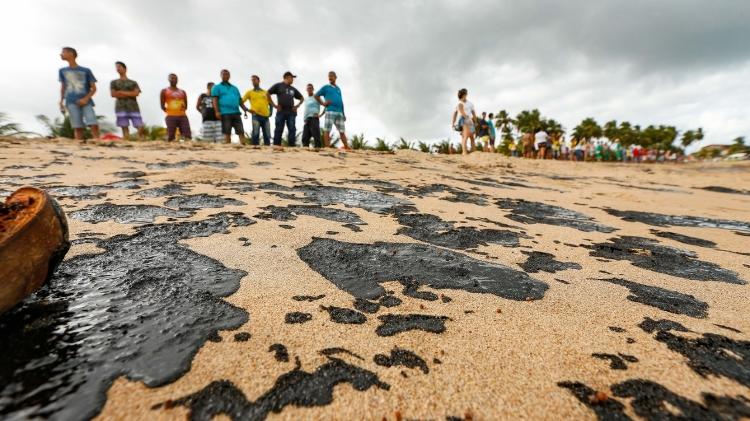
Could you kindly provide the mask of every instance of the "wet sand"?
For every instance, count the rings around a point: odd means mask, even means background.
[[[462,157],[399,151],[394,154],[251,150],[232,145],[143,143],[85,144],[67,140],[27,141],[0,139],[0,195],[26,184],[47,187],[66,211],[74,244],[55,278],[43,290],[0,318],[0,335],[11,339],[0,376],[0,417],[13,419],[34,415],[63,419],[204,419],[221,414],[224,419],[546,419],[647,418],[662,414],[739,419],[750,414],[750,163],[643,165],[527,161],[480,153]]]

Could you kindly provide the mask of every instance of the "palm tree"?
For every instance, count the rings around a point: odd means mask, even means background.
[[[516,116],[515,121],[515,125],[519,133],[534,133],[542,127],[542,118],[538,108],[530,111],[526,110],[522,111]]]
[[[438,154],[450,154],[451,152],[451,145],[449,140],[447,139],[446,139],[434,145],[435,149]]]
[[[17,123],[11,122],[7,114],[0,111],[0,136],[14,136],[24,134],[28,134],[31,132],[25,132],[21,130],[21,126]]]
[[[419,141],[418,144],[418,148],[421,152],[425,153],[429,153],[431,149],[429,144],[425,143],[427,142]]]
[[[503,132],[508,128],[512,128],[515,122],[510,116],[506,110],[501,110],[496,114],[494,123],[496,128]]]
[[[401,136],[399,143],[398,142],[395,146],[394,144],[395,148],[396,149],[402,150],[413,149],[414,144],[407,141],[402,137]]]
[[[564,135],[565,131],[563,127],[560,123],[553,119],[544,120],[544,127],[547,132],[554,140],[558,140]]]
[[[368,149],[369,147],[367,143],[367,141],[364,137],[364,134],[360,134],[358,135],[354,135],[350,140],[352,149],[359,150]]]
[[[594,138],[600,138],[603,134],[603,130],[599,125],[594,119],[589,117],[585,119],[577,126],[573,130],[572,134],[576,139],[589,141]]]
[[[621,134],[616,120],[612,120],[605,123],[602,128],[603,135],[609,140],[613,142],[615,141],[619,141],[620,135]]]
[[[381,138],[376,138],[376,144],[374,148],[373,149],[377,151],[389,152],[392,151],[392,146],[387,143],[385,139]]]
[[[750,147],[745,144],[745,137],[736,137],[733,141],[728,150],[728,154],[732,154],[746,152],[750,152]]]

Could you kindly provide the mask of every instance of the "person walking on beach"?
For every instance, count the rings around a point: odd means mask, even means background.
[[[471,146],[472,152],[475,148],[475,142],[474,138],[475,134],[475,123],[476,115],[473,103],[467,100],[468,91],[464,87],[458,91],[458,103],[451,122],[451,127],[456,127],[456,118],[459,117],[458,126],[462,127],[462,155],[468,155],[467,145],[467,141],[471,141]]]
[[[71,126],[74,130],[74,138],[82,141],[84,137],[84,128],[87,124],[91,130],[92,138],[99,139],[99,128],[97,119],[94,109],[93,97],[96,92],[96,79],[90,69],[77,65],[77,51],[71,47],[63,47],[60,55],[61,59],[68,62],[69,66],[59,69],[59,80],[61,84],[59,107],[63,112],[67,110]]]
[[[538,150],[537,159],[546,159],[546,153],[548,148],[548,144],[549,136],[544,129],[539,129],[541,130],[537,131],[534,137],[536,146]]]
[[[244,129],[240,110],[240,106],[246,113],[248,110],[241,101],[241,96],[237,87],[229,83],[230,77],[230,72],[224,68],[220,73],[221,78],[221,82],[213,87],[211,93],[213,98],[214,108],[221,123],[224,136],[224,143],[227,144],[231,142],[231,133],[233,128],[240,139],[240,144],[245,145],[248,143],[244,133]]]
[[[221,124],[217,118],[211,94],[211,91],[214,85],[214,82],[207,82],[207,91],[199,96],[196,108],[201,113],[202,119],[202,139],[214,143],[218,142],[221,137]]]
[[[160,94],[160,107],[166,114],[165,122],[167,127],[168,142],[176,139],[176,131],[179,127],[181,138],[191,140],[192,136],[189,120],[186,114],[187,104],[187,95],[185,91],[177,87],[178,79],[177,74],[169,73],[168,78],[170,86],[163,89]]]
[[[313,140],[313,147],[317,149],[322,148],[320,124],[319,119],[326,113],[325,109],[321,114],[320,109],[321,105],[314,95],[314,88],[312,84],[307,84],[306,89],[307,95],[308,95],[304,102],[304,109],[303,120],[304,122],[302,138],[302,143],[304,147],[308,148],[311,137]]]
[[[243,106],[246,101],[250,102],[250,107],[249,111],[252,116],[252,130],[251,141],[253,146],[258,146],[260,141],[260,132],[262,128],[264,146],[270,146],[270,118],[272,110],[268,98],[266,90],[260,88],[260,78],[256,75],[251,76],[252,89],[246,91],[241,100]]]
[[[340,87],[336,84],[337,80],[337,74],[333,71],[328,72],[329,85],[322,86],[315,95],[315,99],[325,107],[325,113],[326,117],[323,129],[323,142],[326,147],[330,147],[330,133],[334,125],[339,133],[345,151],[349,149],[347,138],[345,132],[345,124],[346,118],[344,110],[344,106]],[[326,99],[322,102],[321,97]]]
[[[144,136],[144,124],[140,112],[138,103],[136,98],[140,95],[141,91],[137,82],[132,80],[127,77],[127,66],[119,60],[115,65],[119,78],[111,81],[110,86],[111,97],[116,98],[115,105],[116,125],[122,129],[122,135],[124,140],[129,140],[129,126],[131,125],[138,130],[138,136],[139,140],[143,140]]]

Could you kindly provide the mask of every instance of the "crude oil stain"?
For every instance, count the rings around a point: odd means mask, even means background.
[[[601,257],[616,260],[628,260],[635,266],[653,271],[687,279],[699,281],[716,281],[737,284],[747,284],[744,280],[740,279],[737,273],[723,268],[713,263],[698,260],[693,252],[659,244],[656,240],[641,237],[629,236],[624,236],[611,239],[606,243],[598,243],[587,247],[591,249],[590,255],[594,257]]]
[[[714,248],[717,244],[714,242],[707,240],[689,236],[672,232],[656,230],[653,229],[649,231],[656,236],[662,238],[667,238],[685,244],[708,248]]]
[[[616,229],[594,222],[594,219],[579,212],[548,204],[523,200],[524,199],[502,199],[495,202],[500,209],[508,210],[512,211],[506,217],[517,222],[528,224],[535,224],[539,223],[543,224],[561,226],[572,228],[585,232],[592,232],[596,231],[606,233],[611,233]]]
[[[750,341],[735,340],[724,336],[712,333],[704,333],[699,337],[692,338],[679,336],[668,330],[657,330],[655,339],[664,344],[672,351],[683,355],[687,360],[687,365],[694,371],[703,377],[714,376],[725,377],[736,381],[750,388]]]
[[[373,359],[376,364],[384,367],[403,366],[409,368],[418,368],[425,374],[429,374],[429,368],[425,360],[410,350],[394,347],[390,352],[390,356],[382,354],[376,354]]]
[[[278,378],[273,387],[254,401],[249,401],[242,391],[229,380],[215,381],[196,393],[171,402],[172,405],[189,407],[191,420],[208,421],[219,415],[225,415],[236,421],[245,420],[264,420],[271,413],[279,413],[287,406],[305,407],[326,406],[333,402],[333,392],[336,385],[343,383],[349,383],[355,391],[365,391],[373,387],[388,391],[391,385],[381,381],[375,373],[347,363],[337,358],[329,357],[329,361],[311,373],[303,371],[299,366]],[[151,409],[160,409],[166,404],[158,404]]]
[[[705,392],[701,393],[702,402],[695,401],[676,394],[665,387],[655,382],[641,379],[631,379],[609,387],[615,397],[624,398],[631,400],[631,406],[636,415],[648,420],[660,420],[675,419],[675,414],[671,408],[678,412],[680,419],[693,420],[720,420],[739,419],[750,416],[750,406],[747,400],[740,396],[736,398],[717,395]],[[621,421],[632,419],[624,412],[625,406],[620,400],[610,397],[602,401],[596,401],[595,397],[596,391],[583,383],[579,382],[564,381],[558,383],[558,386],[567,389],[583,404],[593,411],[597,416],[599,420],[610,420]]]
[[[634,363],[639,361],[636,357],[629,355],[620,353],[616,355],[614,354],[600,353],[592,353],[591,356],[598,359],[606,360],[610,361],[610,368],[614,370],[626,370],[627,366],[626,362]]]
[[[286,347],[282,344],[277,343],[273,344],[269,347],[269,352],[275,352],[274,357],[276,361],[283,362],[289,362],[289,355]]]
[[[405,315],[397,314],[385,314],[377,317],[382,323],[376,330],[376,334],[380,336],[392,336],[404,332],[412,330],[420,330],[432,333],[441,333],[445,331],[445,321],[450,319],[445,316],[438,316],[415,314],[409,314]]]
[[[636,302],[663,310],[675,314],[682,314],[696,318],[707,318],[708,304],[695,298],[694,296],[670,290],[638,283],[618,278],[612,278],[610,279],[599,279],[599,280],[628,288],[631,294],[627,296],[628,300]]]
[[[340,354],[346,354],[354,357],[364,361],[364,358],[363,358],[357,354],[350,351],[344,348],[338,347],[330,347],[332,348],[327,348],[320,351],[319,350],[319,354],[326,356],[330,356]]]
[[[296,220],[298,215],[310,216],[341,223],[346,227],[352,229],[350,226],[367,225],[356,213],[345,210],[333,208],[328,208],[318,205],[290,205],[286,207],[282,207],[271,205],[263,208],[264,212],[258,214],[254,217],[261,219],[271,219],[279,221],[287,221]]]
[[[195,165],[208,166],[225,169],[231,169],[237,167],[237,163],[233,162],[214,161],[198,160],[186,160],[178,162],[170,163],[163,162],[157,163],[149,163],[145,166],[149,169],[156,170],[180,168],[185,168],[189,166]]]
[[[372,314],[377,313],[380,307],[380,303],[370,301],[362,298],[356,298],[354,302],[354,308],[361,312],[366,313]]]
[[[527,273],[536,273],[540,271],[551,273],[553,273],[570,269],[578,270],[582,269],[580,264],[572,262],[562,262],[555,260],[555,256],[549,253],[534,251],[530,252],[526,251],[522,251],[522,253],[528,256],[527,260],[519,266]]]
[[[460,289],[468,292],[493,294],[503,298],[522,301],[541,299],[548,288],[547,284],[529,277],[526,273],[504,266],[476,260],[462,254],[422,244],[376,242],[372,244],[345,243],[332,239],[314,237],[311,243],[297,251],[303,261],[339,288],[358,298],[376,299],[385,295],[385,290],[379,283],[396,280],[406,283],[416,283],[436,289]]]
[[[750,223],[739,221],[690,216],[677,216],[635,211],[624,211],[615,209],[605,208],[603,210],[611,215],[621,218],[626,221],[639,222],[649,225],[662,227],[671,226],[696,227],[717,228],[750,233]]]
[[[198,221],[135,227],[134,235],[118,235],[96,242],[105,252],[76,256],[63,262],[49,283],[14,309],[0,316],[0,335],[4,342],[3,356],[0,360],[0,418],[46,418],[70,420],[90,419],[98,414],[106,399],[106,392],[116,378],[123,376],[151,387],[162,386],[176,380],[189,370],[193,357],[208,339],[220,330],[235,329],[248,321],[247,313],[221,299],[237,291],[246,272],[225,267],[218,261],[194,252],[186,246],[179,244],[180,240],[228,233],[231,227],[248,225],[254,222],[240,214],[223,213]]]
[[[290,324],[300,324],[305,323],[312,320],[312,315],[308,313],[300,312],[290,312],[285,315],[285,323]]]
[[[160,197],[173,196],[182,194],[188,190],[182,185],[177,183],[171,183],[160,187],[153,188],[141,190],[135,193],[136,195],[147,198],[153,198]]]
[[[322,309],[328,312],[331,320],[336,323],[345,324],[364,324],[367,320],[365,315],[357,311],[351,309],[332,306],[327,307],[321,306]]]
[[[416,210],[412,207],[400,207],[395,209],[395,214],[398,221],[403,227],[398,229],[397,233],[406,235],[417,240],[438,246],[461,250],[473,248],[490,243],[498,244],[507,247],[515,247],[519,245],[519,234],[512,231],[492,229],[479,229],[471,227],[460,227],[456,228],[452,222],[445,221],[437,216],[428,214],[410,213]]]
[[[347,207],[351,207],[360,208],[374,213],[385,214],[392,210],[395,206],[406,205],[412,205],[408,201],[382,193],[364,190],[331,186],[303,185],[290,188],[285,188],[284,191],[288,191],[302,193],[302,197],[274,192],[272,193],[284,199],[301,201],[309,203],[315,203],[322,206],[328,206],[338,204],[342,204]]]
[[[209,208],[221,208],[225,206],[239,206],[246,205],[246,203],[236,199],[213,195],[203,194],[197,194],[193,195],[187,195],[172,197],[164,205],[170,208],[194,210]]]
[[[304,301],[311,302],[319,300],[325,297],[325,293],[320,295],[314,296],[307,296],[303,295],[293,296],[292,299],[296,301]]]
[[[177,210],[151,205],[117,205],[109,203],[103,203],[90,206],[80,210],[74,211],[69,213],[70,217],[76,219],[95,224],[108,221],[113,221],[122,224],[145,224],[154,222],[155,218],[161,216],[182,218],[192,216],[194,212],[186,210]]]

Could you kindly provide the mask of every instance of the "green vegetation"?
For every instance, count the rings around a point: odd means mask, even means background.
[[[49,135],[53,137],[70,138],[70,139],[74,138],[74,131],[70,123],[70,119],[67,115],[63,118],[58,117],[53,120],[45,115],[37,115],[36,117],[38,121],[46,127]],[[113,133],[116,129],[114,125],[105,120],[105,116],[98,115],[97,118],[100,134]],[[90,129],[86,126],[84,133],[84,139],[88,139],[92,138]]]
[[[358,134],[360,135],[355,135],[350,138],[350,145],[352,149],[357,150],[364,150],[369,149],[368,141],[364,138],[364,134]]]
[[[390,145],[382,138],[376,138],[376,142],[375,147],[372,149],[376,151],[390,152],[393,150],[391,145]]]

